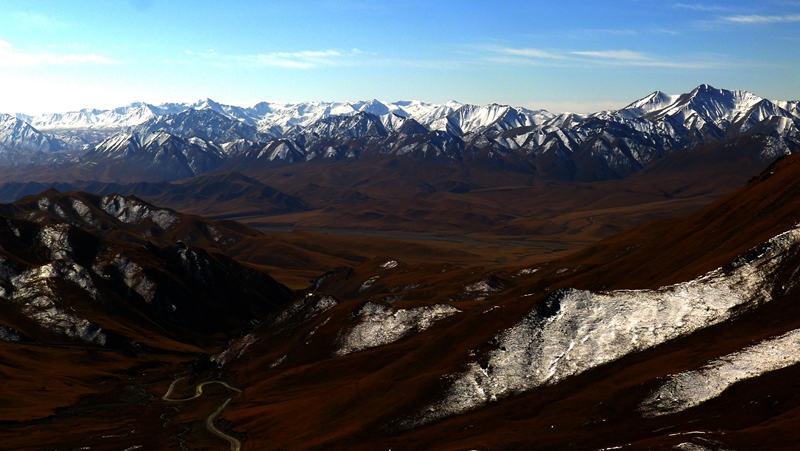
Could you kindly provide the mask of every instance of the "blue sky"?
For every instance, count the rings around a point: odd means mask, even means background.
[[[247,106],[263,100],[285,102],[324,100],[415,99],[437,102],[449,100],[482,104],[494,102],[551,110],[585,112],[622,106],[657,89],[674,94],[689,91],[703,82],[729,89],[745,89],[770,99],[800,100],[800,1],[718,1],[621,0],[598,2],[574,1],[479,1],[441,2],[406,0],[380,1],[345,0],[243,1],[178,0],[28,1],[0,0],[0,111],[32,114],[121,106],[138,100],[154,103],[191,101],[208,97],[221,102]]]

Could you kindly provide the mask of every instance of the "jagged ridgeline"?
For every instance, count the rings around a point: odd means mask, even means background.
[[[745,91],[730,91],[703,85],[689,93],[672,96],[658,91],[621,109],[587,114],[555,114],[495,104],[480,106],[452,102],[437,104],[414,101],[387,103],[378,101],[287,104],[261,103],[249,108],[222,105],[209,100],[193,104],[133,105],[113,110],[88,110],[60,115],[2,117],[0,124],[0,147],[3,164],[66,162],[72,155],[87,179],[121,180],[123,173],[130,179],[173,180],[195,176],[213,170],[232,171],[316,161],[352,160],[361,158],[410,159],[419,163],[482,166],[573,181],[606,180],[630,176],[654,160],[681,149],[718,143],[747,136],[764,137],[759,156],[765,160],[796,151],[800,146],[798,101],[771,101]]]

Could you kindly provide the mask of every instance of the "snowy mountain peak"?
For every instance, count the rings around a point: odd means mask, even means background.
[[[541,156],[558,159],[573,158],[588,152],[594,158],[601,154],[610,167],[601,167],[598,174],[579,176],[603,178],[628,176],[655,158],[683,148],[715,143],[744,134],[759,134],[772,137],[779,152],[792,153],[799,147],[796,130],[800,127],[800,103],[793,101],[769,101],[745,91],[729,91],[704,84],[683,95],[670,95],[658,90],[618,110],[604,111],[588,115],[570,114],[555,115],[544,110],[533,110],[496,103],[486,105],[464,104],[454,101],[438,104],[415,100],[388,102],[375,99],[353,102],[260,103],[248,108],[222,104],[207,98],[190,104],[160,104],[135,103],[111,110],[86,109],[70,113],[42,116],[26,120],[58,138],[59,147],[80,150],[96,147],[108,149],[110,142],[96,145],[118,131],[133,131],[143,139],[161,131],[179,139],[153,140],[136,144],[152,150],[166,145],[187,150],[187,154],[207,155],[206,163],[192,166],[190,171],[181,166],[181,174],[197,174],[201,167],[212,167],[221,160],[247,155],[250,149],[258,149],[256,159],[269,155],[269,161],[297,162],[316,158],[358,158],[367,147],[380,154],[445,155],[450,159],[466,148],[519,153],[520,161]],[[17,137],[13,144],[16,149],[45,149],[52,138],[38,132],[26,135],[24,146]],[[19,137],[22,129],[7,125],[2,148],[12,135]],[[115,138],[123,141],[131,139],[124,134]],[[427,138],[405,139],[426,134]]]
[[[493,127],[499,131],[527,126],[542,122],[531,117],[522,110],[505,105],[494,103],[484,106],[467,104],[462,106],[445,116],[435,120],[430,125],[430,129],[444,131],[456,135],[463,135],[471,133],[479,133]]]
[[[653,110],[647,114],[647,119],[654,120],[670,117],[683,123],[684,127],[691,129],[701,129],[707,124],[723,129],[743,115],[764,99],[746,91],[732,91],[714,88],[709,85],[705,84],[699,86],[689,93],[679,96],[674,102],[662,109]]]
[[[694,89],[691,93],[691,95],[696,95],[699,93],[711,94],[716,93],[723,94],[723,89],[717,89],[710,85],[705,83],[703,83]]]
[[[171,134],[187,139],[196,138],[206,141],[222,144],[242,139],[251,142],[261,141],[270,137],[258,132],[257,128],[246,121],[223,113],[214,108],[192,108],[176,114],[152,117],[145,122],[132,129],[141,134],[146,134],[158,131],[166,131]]]
[[[373,114],[377,116],[384,116],[395,115],[403,117],[411,117],[411,115],[400,107],[394,104],[383,102],[374,99],[366,102],[359,108],[359,111]]]
[[[5,150],[20,151],[28,153],[39,152],[52,152],[62,149],[63,143],[44,134],[24,121],[14,116],[0,113],[0,150]]]
[[[306,128],[306,132],[309,133],[327,137],[338,136],[354,137],[375,136],[387,136],[389,133],[384,126],[378,116],[367,112],[361,111],[353,115],[328,116],[317,121]]]
[[[224,113],[223,106],[217,102],[214,101],[207,97],[206,99],[198,101],[191,105],[191,108],[198,110],[207,109],[219,112]]]
[[[764,99],[753,94],[747,91],[739,90],[735,90],[731,91],[723,89],[716,89],[704,83],[687,95],[691,98],[691,102],[694,106],[701,107],[705,107],[710,104],[715,104],[730,111],[743,111],[749,109],[756,104]]]
[[[656,91],[651,94],[624,107],[621,111],[626,111],[637,117],[655,110],[662,109],[667,107],[676,101],[678,97],[667,94],[660,91]]]

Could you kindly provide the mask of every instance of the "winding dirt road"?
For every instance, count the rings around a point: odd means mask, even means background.
[[[224,439],[229,442],[231,451],[241,451],[241,441],[224,433],[215,427],[213,423],[216,418],[224,409],[233,398],[227,398],[212,414],[207,417],[206,422],[206,427],[210,432],[219,437]],[[194,395],[187,398],[174,399],[170,397],[172,394],[177,383],[186,377],[182,377],[173,381],[170,385],[162,400],[169,402],[184,402],[198,398],[203,394],[203,387],[212,384],[219,384],[240,394],[241,390],[231,386],[223,381],[208,381],[200,383],[196,386]]]

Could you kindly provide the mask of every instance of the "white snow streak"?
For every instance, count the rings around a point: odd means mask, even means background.
[[[783,335],[765,340],[755,345],[710,361],[699,369],[670,375],[665,383],[645,399],[640,409],[645,417],[655,417],[679,412],[701,404],[720,395],[731,386],[737,382],[753,378],[800,363],[800,328]]]
[[[464,372],[449,377],[455,381],[444,397],[405,422],[410,427],[466,411],[495,400],[541,386],[554,384],[566,378],[620,358],[631,353],[641,351],[729,319],[743,308],[751,308],[771,300],[770,292],[781,263],[796,252],[796,245],[800,239],[800,229],[794,228],[743,254],[725,269],[716,269],[695,280],[653,290],[628,290],[600,293],[567,289],[552,294],[518,324],[497,335],[498,348],[486,354],[482,360],[468,364]]]

